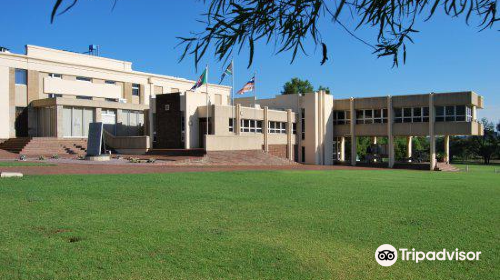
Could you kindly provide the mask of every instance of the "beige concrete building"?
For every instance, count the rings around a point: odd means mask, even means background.
[[[483,107],[483,98],[472,91],[462,92],[362,98],[338,99],[324,92],[295,95],[281,95],[269,99],[235,98],[235,106],[231,106],[229,87],[209,84],[207,95],[205,85],[194,92],[190,90],[195,81],[134,71],[130,62],[34,46],[26,46],[26,54],[0,53],[0,139],[50,137],[57,139],[75,139],[87,137],[89,122],[102,122],[105,128],[107,145],[119,153],[138,154],[150,151],[204,149],[208,151],[241,150],[263,150],[271,154],[308,164],[330,165],[336,162],[347,162],[346,142],[350,142],[350,165],[358,164],[356,138],[371,137],[381,159],[391,167],[395,165],[394,137],[407,137],[407,159],[412,159],[412,137],[423,136],[430,138],[430,150],[431,170],[436,166],[436,137],[444,137],[446,159],[449,154],[449,135],[481,135],[483,128],[477,121],[476,110]],[[376,144],[379,138],[387,139],[385,145]]]

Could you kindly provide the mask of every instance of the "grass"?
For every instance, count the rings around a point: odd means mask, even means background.
[[[0,161],[0,167],[9,167],[28,166],[55,166],[55,164],[51,164],[42,162],[33,162],[15,161]]]
[[[500,174],[489,172],[450,173],[388,170],[384,171],[348,171],[289,171],[128,175],[29,176],[19,179],[2,179],[0,183],[0,279],[311,279],[499,279],[500,247]],[[391,267],[381,267],[374,260],[375,249],[386,242],[398,248],[415,248],[421,251],[456,249],[482,252],[480,261],[426,261],[418,263],[398,261]]]

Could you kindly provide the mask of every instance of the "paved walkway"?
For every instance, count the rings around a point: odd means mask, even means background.
[[[24,174],[31,175],[60,174],[132,174],[155,173],[193,172],[235,171],[262,170],[376,170],[377,168],[356,167],[346,166],[329,166],[307,165],[293,164],[295,165],[254,165],[244,166],[246,165],[230,166],[202,165],[195,166],[183,165],[177,165],[141,164],[133,164],[129,163],[119,164],[101,164],[82,162],[76,163],[59,163],[55,166],[28,166],[6,167],[0,167],[0,172],[8,171],[9,172],[20,172]],[[49,161],[46,163],[54,163],[54,161]]]

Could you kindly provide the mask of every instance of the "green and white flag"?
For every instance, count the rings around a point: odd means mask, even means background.
[[[223,73],[221,77],[221,79],[219,83],[220,85],[224,79],[226,75],[233,75],[233,61],[231,61],[231,62],[227,67],[225,71]]]

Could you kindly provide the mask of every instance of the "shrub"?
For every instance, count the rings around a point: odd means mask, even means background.
[[[58,154],[54,154],[53,156],[52,154],[52,159],[59,159],[60,158]]]
[[[20,155],[19,158],[20,161],[26,161],[26,155]]]
[[[38,159],[42,161],[47,159],[46,158],[46,157],[42,155],[41,156],[40,155]]]

